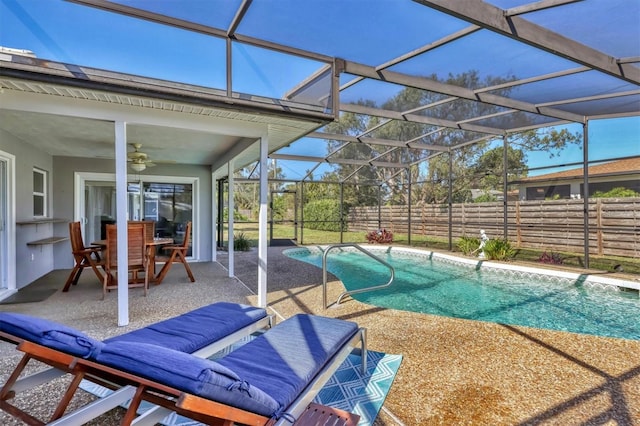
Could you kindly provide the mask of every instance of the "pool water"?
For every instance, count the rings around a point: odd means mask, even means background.
[[[395,269],[395,280],[388,288],[351,295],[356,300],[379,307],[460,318],[621,338],[640,340],[640,300],[636,291],[628,292],[580,282],[574,279],[548,277],[540,274],[510,273],[489,268],[479,268],[442,260],[437,257],[414,253],[371,251],[377,256],[393,265]],[[333,250],[327,258],[327,269],[341,280],[348,291],[386,283],[390,276],[388,268],[359,252],[347,250]],[[322,254],[321,250],[293,249],[284,252],[287,256],[322,267]]]

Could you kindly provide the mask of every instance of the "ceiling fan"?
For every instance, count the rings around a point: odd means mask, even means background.
[[[138,143],[131,144],[135,151],[127,153],[128,162],[130,163],[130,167],[136,172],[140,172],[144,170],[148,167],[152,167],[156,165],[156,163],[173,163],[176,161],[165,160],[159,161],[155,161],[150,158],[147,153],[140,151],[142,144]]]

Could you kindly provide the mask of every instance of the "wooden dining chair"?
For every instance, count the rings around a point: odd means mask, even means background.
[[[145,229],[143,223],[129,223],[127,231],[128,237],[128,271],[127,282],[129,288],[144,287],[144,296],[147,295],[149,282],[148,263],[149,263],[145,241]],[[118,287],[117,270],[118,265],[117,260],[117,225],[106,225],[106,236],[105,265],[105,276],[103,280],[103,300],[107,292]]]
[[[128,225],[135,224],[142,224],[144,227],[145,240],[148,241],[152,241],[155,237],[155,221],[147,220],[144,220],[140,221],[128,221]]]
[[[161,283],[171,267],[173,263],[181,263],[183,264],[191,282],[195,281],[194,276],[186,259],[191,235],[192,223],[190,220],[186,226],[184,239],[181,244],[166,245],[162,247],[162,251],[163,251],[169,254],[165,257],[156,256],[156,260],[165,262],[156,279],[157,284]]]
[[[135,224],[141,224],[144,226],[145,242],[152,242],[155,237],[155,221],[147,220],[140,221],[128,221],[128,225]],[[148,246],[147,248],[149,259],[149,266],[148,271],[149,277],[149,281],[153,280],[155,276],[155,257],[156,251],[155,246]],[[139,279],[136,275],[136,280]]]
[[[149,262],[148,269],[149,281],[155,277],[155,264],[156,246],[148,246],[147,249],[149,258]],[[155,221],[146,220],[140,222],[144,225],[145,233],[145,242],[152,242],[155,237]]]
[[[83,240],[81,228],[81,223],[78,221],[69,223],[70,242],[75,264],[63,288],[62,292],[67,292],[72,284],[77,285],[80,276],[83,270],[89,267],[93,270],[101,283],[103,280],[103,275],[98,268],[99,266],[104,268],[104,260],[100,255],[102,248],[98,246],[93,246],[85,247]]]

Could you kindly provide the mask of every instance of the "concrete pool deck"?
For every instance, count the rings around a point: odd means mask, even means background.
[[[347,298],[340,306],[322,307],[322,271],[314,266],[282,255],[283,247],[271,247],[268,251],[268,306],[283,319],[301,311],[351,320],[368,329],[369,347],[373,350],[404,355],[402,364],[375,425],[459,425],[609,424],[626,425],[640,424],[640,341],[607,338],[420,314],[374,307]],[[79,285],[68,293],[57,292],[43,302],[8,305],[0,305],[0,309],[42,316],[69,324],[99,338],[106,338],[220,300],[255,304],[257,300],[257,252],[235,253],[235,274],[240,281],[227,277],[225,268],[216,263],[192,263],[197,282],[189,283],[183,269],[174,268],[162,285],[151,288],[146,299],[138,288],[130,291],[130,326],[116,326],[116,294],[109,294],[104,302],[100,300],[101,290],[95,277],[85,272]],[[20,356],[11,345],[1,343],[0,348],[0,371],[3,382]],[[49,395],[56,394],[50,389],[24,396],[25,401],[45,413],[52,409]],[[49,284],[61,288],[68,271],[56,271],[45,278]],[[329,300],[333,301],[343,289],[340,281],[329,282]],[[118,424],[118,412],[96,420],[95,425]],[[0,412],[0,425],[16,424],[5,414]],[[219,262],[226,265],[226,253],[219,253]],[[80,395],[74,403],[80,404],[87,395]]]

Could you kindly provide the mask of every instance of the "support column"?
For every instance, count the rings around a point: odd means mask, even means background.
[[[507,198],[508,190],[508,156],[507,152],[508,148],[508,142],[507,135],[504,135],[503,138],[503,237],[506,241],[508,238],[508,202]]]
[[[449,156],[448,161],[449,165],[448,188],[448,248],[450,252],[453,248],[452,233],[452,202],[453,180],[453,175],[452,171],[453,165],[453,153],[451,149],[449,149],[448,154]]]
[[[225,183],[223,179],[217,180],[218,192],[217,211],[218,215],[217,220],[217,229],[218,235],[217,240],[218,244],[218,248],[224,248],[224,219],[223,215],[224,209],[224,187]]]
[[[588,120],[585,120],[583,127],[583,195],[582,193],[583,200],[583,214],[584,222],[583,220],[584,236],[584,268],[588,270],[590,261],[589,254],[589,179],[588,172],[589,166],[588,143]]]
[[[127,283],[128,281],[128,248],[127,224],[128,220],[127,213],[127,146],[126,123],[121,121],[115,121],[115,164],[116,186],[116,220],[119,225],[117,228],[117,275],[120,282],[117,289],[118,305],[118,326],[125,326],[129,324],[129,312],[128,307],[129,291]]]
[[[343,214],[344,196],[344,182],[340,182],[340,225],[339,223],[340,229],[340,241],[341,245],[344,241],[343,240],[343,230],[344,218]]]
[[[378,185],[378,220],[377,227],[378,229],[382,229],[381,221],[382,219],[382,212],[381,214],[382,206],[381,207],[382,199],[382,192],[381,185]]]
[[[233,174],[234,168],[233,160],[228,161],[228,276],[231,277],[235,276],[234,269],[234,213],[234,178]]]
[[[408,180],[408,197],[407,195],[408,203],[408,210],[407,231],[407,242],[410,247],[411,245],[411,238],[412,218],[411,220],[412,214],[412,186],[411,167],[407,168],[408,177],[407,182]]]
[[[304,244],[304,209],[305,197],[304,190],[305,182],[301,180],[300,191],[301,194],[300,199],[300,244]]]
[[[217,255],[218,233],[218,225],[217,214],[218,210],[217,205],[217,194],[218,188],[216,184],[216,176],[213,172],[211,175],[211,226],[213,231],[212,234],[211,246],[212,248],[211,261],[217,261]]]
[[[260,152],[259,201],[260,205],[259,212],[258,264],[258,306],[263,308],[267,306],[267,224],[268,202],[268,167],[267,163],[268,147],[268,137],[265,133],[260,140]]]

